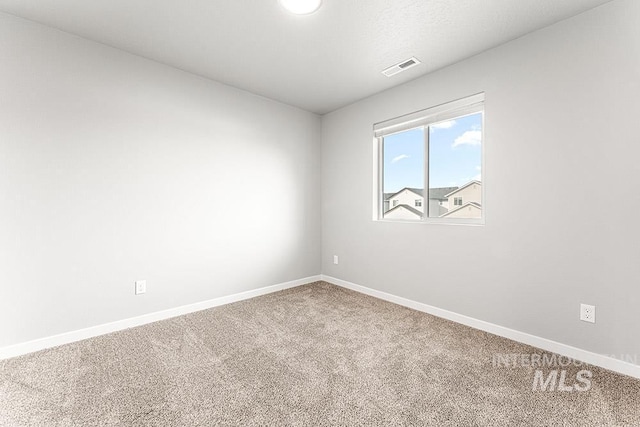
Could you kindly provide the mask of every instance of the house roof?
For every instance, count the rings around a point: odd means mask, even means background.
[[[455,191],[458,187],[443,187],[439,188],[429,188],[429,199],[446,200],[446,194],[450,193]],[[424,190],[417,188],[405,187],[400,190],[394,193],[384,193],[385,200],[388,200],[392,198],[396,195],[406,190],[410,191],[421,197],[424,197]]]
[[[421,189],[406,187],[405,187],[394,193],[385,193],[385,200],[388,200],[406,190],[408,190],[414,193],[419,196],[423,197],[423,190]],[[388,196],[387,198],[387,194],[391,194]]]
[[[385,212],[385,214],[386,214],[400,208],[404,208],[404,209],[408,210],[414,214],[420,216],[418,217],[423,217],[423,213],[418,210],[408,205],[404,204],[400,204]]]
[[[448,199],[446,195],[450,193],[455,191],[458,187],[442,187],[438,188],[430,188],[429,191],[429,199],[445,200]]]
[[[466,184],[445,195],[446,199],[447,198],[454,194],[475,183],[475,184],[482,185],[481,181],[473,180]]]
[[[476,202],[467,202],[465,204],[447,212],[442,215],[441,216],[441,217],[445,217],[449,215],[466,207],[471,206],[476,207],[476,208],[481,210],[481,204],[480,204]]]

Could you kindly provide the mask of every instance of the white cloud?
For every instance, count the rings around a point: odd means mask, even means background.
[[[460,145],[467,145],[476,146],[481,144],[482,132],[479,130],[473,130],[471,131],[467,131],[463,133],[463,134],[456,138],[452,146],[454,148]]]
[[[449,121],[445,121],[433,124],[429,126],[432,129],[449,129],[455,125],[456,124],[456,120],[447,120]]]
[[[392,159],[391,163],[395,163],[399,161],[410,157],[411,156],[404,154],[400,154],[402,155],[397,156]]]

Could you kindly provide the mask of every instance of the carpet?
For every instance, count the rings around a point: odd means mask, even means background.
[[[563,359],[541,350],[323,282],[318,282],[18,357],[0,361],[0,426],[472,426],[640,426],[640,380]]]

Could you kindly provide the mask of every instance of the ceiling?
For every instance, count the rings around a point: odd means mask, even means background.
[[[104,44],[316,113],[323,114],[368,96],[461,60],[530,32],[610,1],[606,0],[324,0],[317,14],[296,16],[284,11],[274,0],[0,0],[0,10],[63,30]],[[382,75],[381,70],[415,55],[423,63],[391,78]]]

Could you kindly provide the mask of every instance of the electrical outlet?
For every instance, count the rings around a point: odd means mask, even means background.
[[[334,255],[333,258],[333,263],[336,265],[340,264],[339,263],[339,259],[338,255]]]
[[[146,293],[146,280],[139,280],[135,282],[135,294],[137,295]]]
[[[580,320],[587,322],[594,323],[595,323],[595,306],[592,305],[582,304],[580,306]]]

